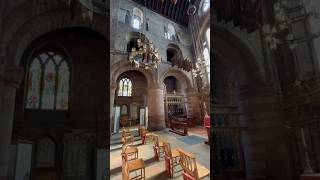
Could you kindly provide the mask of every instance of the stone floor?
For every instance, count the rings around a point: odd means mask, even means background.
[[[182,172],[180,167],[177,167],[177,171],[172,178],[167,177],[165,171],[165,167],[163,158],[160,158],[160,161],[155,161],[153,157],[154,157],[154,151],[153,153],[152,143],[150,142],[145,145],[141,145],[141,140],[135,142],[136,145],[138,145],[139,153],[139,158],[143,158],[145,162],[146,166],[146,179],[156,180],[159,179],[182,179]],[[153,132],[157,134],[162,138],[170,142],[172,148],[178,147],[184,149],[184,150],[193,154],[196,156],[198,162],[210,170],[210,147],[202,142],[192,145],[186,144],[178,138],[184,137],[171,132],[167,130],[162,130],[164,131],[159,131]],[[121,166],[122,162],[121,157],[121,148],[113,148],[115,149],[110,151],[110,179],[115,180],[121,180]],[[196,127],[198,128],[193,128],[189,130],[189,136],[194,135],[205,138],[205,129],[200,127]],[[205,179],[210,179],[209,177]]]

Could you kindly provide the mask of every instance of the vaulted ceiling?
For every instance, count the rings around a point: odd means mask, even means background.
[[[189,17],[187,14],[187,10],[189,6],[189,0],[177,0],[177,3],[174,5],[171,0],[132,0],[135,2],[141,5],[145,6],[149,9],[173,21],[181,25],[186,26],[188,25],[188,21]],[[194,0],[191,0],[192,4]]]

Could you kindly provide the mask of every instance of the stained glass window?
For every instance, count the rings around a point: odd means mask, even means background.
[[[210,0],[204,0],[202,6],[202,11],[205,12],[210,8]]]
[[[118,96],[132,96],[132,83],[130,79],[126,78],[123,78],[119,81]]]
[[[26,107],[31,109],[35,109],[39,108],[40,94],[40,90],[41,72],[41,65],[38,58],[35,58],[32,62],[29,69],[29,75],[27,81],[28,91],[27,96],[27,100]]]
[[[167,27],[163,28],[165,29],[165,38],[169,40],[175,40],[176,38],[176,34],[174,26],[172,24],[168,24]]]
[[[43,52],[35,55],[30,64],[29,71],[28,69],[26,108],[29,109],[62,110],[67,110],[69,102],[69,93],[70,75],[69,68],[68,64],[61,54],[51,51]]]
[[[69,91],[69,70],[68,66],[66,62],[62,62],[59,69],[57,79],[58,86],[57,93],[57,100],[56,109],[61,109],[63,110],[68,109],[68,105],[69,103],[68,99]]]

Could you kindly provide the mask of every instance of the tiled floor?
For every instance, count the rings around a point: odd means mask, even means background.
[[[168,178],[165,172],[165,167],[163,158],[160,158],[160,161],[155,161],[153,158],[154,154],[151,142],[145,145],[139,145],[142,141],[138,141],[134,143],[138,145],[139,155],[139,158],[143,158],[145,162],[146,166],[146,179],[154,180],[161,179],[161,180],[166,179],[182,179],[182,175],[181,167],[177,168],[178,172],[174,174],[174,178]],[[202,143],[191,145],[185,143],[178,139],[182,137],[182,136],[173,133],[166,130],[162,131],[153,132],[157,134],[162,138],[170,142],[172,148],[178,147],[184,149],[184,150],[193,154],[196,156],[198,162],[210,170],[210,147]],[[121,149],[115,149],[110,152],[110,179],[115,180],[121,180],[121,166],[122,162],[121,157]],[[205,129],[194,128],[194,130],[190,129],[189,135],[198,135],[202,137],[205,137],[203,132],[199,134],[200,131],[205,131]],[[205,179],[210,179],[209,177]]]

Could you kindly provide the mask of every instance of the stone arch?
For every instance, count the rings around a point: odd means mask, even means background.
[[[23,3],[13,10],[7,17],[8,21],[4,22],[6,28],[3,32],[2,46],[0,48],[4,53],[6,64],[11,65],[17,65],[22,56],[24,49],[33,41],[40,36],[52,31],[62,29],[74,27],[85,27],[93,30],[97,32],[103,36],[107,39],[109,39],[107,32],[107,27],[103,20],[105,18],[96,18],[91,22],[82,18],[81,16],[77,16],[73,18],[70,15],[70,9],[61,2],[57,3],[42,3],[34,10],[30,11],[30,4],[38,2],[35,0],[31,2]]]
[[[216,26],[212,29],[213,35],[213,40],[216,44],[220,44],[217,46],[213,46],[215,56],[222,57],[218,59],[223,59],[223,62],[218,62],[229,65],[228,68],[232,70],[236,79],[243,84],[249,84],[253,82],[262,82],[263,80],[262,75],[262,71],[259,67],[257,60],[254,55],[248,47],[239,39],[232,33],[226,29]],[[215,61],[214,64],[218,64]]]
[[[132,64],[128,61],[122,60],[114,64],[111,68],[111,73],[110,80],[111,86],[116,86],[117,80],[121,74],[126,73],[124,72],[135,70],[140,72],[146,77],[148,86],[149,87],[156,84],[155,73],[150,70],[148,70],[140,68],[132,67]]]
[[[133,38],[141,38],[143,42],[145,40],[147,41],[145,42],[150,42],[149,38],[144,34],[139,32],[128,32],[126,36],[126,40],[128,41]]]
[[[127,50],[128,53],[129,51],[130,53],[132,45],[133,46],[137,48],[136,49],[138,48],[137,39],[141,39],[142,42],[146,42],[147,43],[151,42],[148,37],[144,34],[139,32],[128,32],[126,36]]]
[[[168,52],[171,52],[172,53],[172,57],[175,56],[178,58],[183,58],[183,55],[181,50],[179,46],[173,43],[171,43],[167,45],[166,50],[167,53],[166,54],[167,58],[166,59],[168,62]]]
[[[264,80],[264,69],[259,64],[263,63],[259,57],[259,53],[254,52],[246,43],[244,40],[239,38],[229,29],[216,26],[211,30],[213,32],[213,48],[215,56],[213,63],[214,68],[221,66],[225,67],[225,72],[221,71],[222,76],[230,74],[235,82],[235,91],[237,99],[238,121],[241,127],[245,127],[250,130],[241,134],[241,141],[244,161],[245,173],[247,178],[256,177],[284,177],[278,179],[286,179],[284,175],[288,169],[275,170],[270,164],[275,163],[284,168],[288,162],[281,160],[275,157],[285,157],[287,154],[287,149],[281,145],[285,144],[284,140],[274,137],[274,134],[278,133],[282,135],[283,130],[281,126],[282,123],[281,114],[273,108],[278,102],[273,86],[267,84]],[[283,152],[273,151],[269,150],[283,148]],[[213,92],[218,85],[213,82]],[[260,143],[256,143],[258,138]],[[254,33],[251,37],[255,37]],[[256,45],[259,46],[259,41]],[[219,46],[214,46],[216,43]],[[214,76],[213,79],[218,78]],[[266,159],[264,157],[271,157]]]
[[[179,82],[181,86],[181,87],[185,87],[185,90],[192,88],[192,82],[190,78],[182,71],[177,69],[174,69],[170,68],[170,69],[162,73],[160,76],[159,82],[162,83],[165,79],[167,77],[172,76],[176,78]]]

